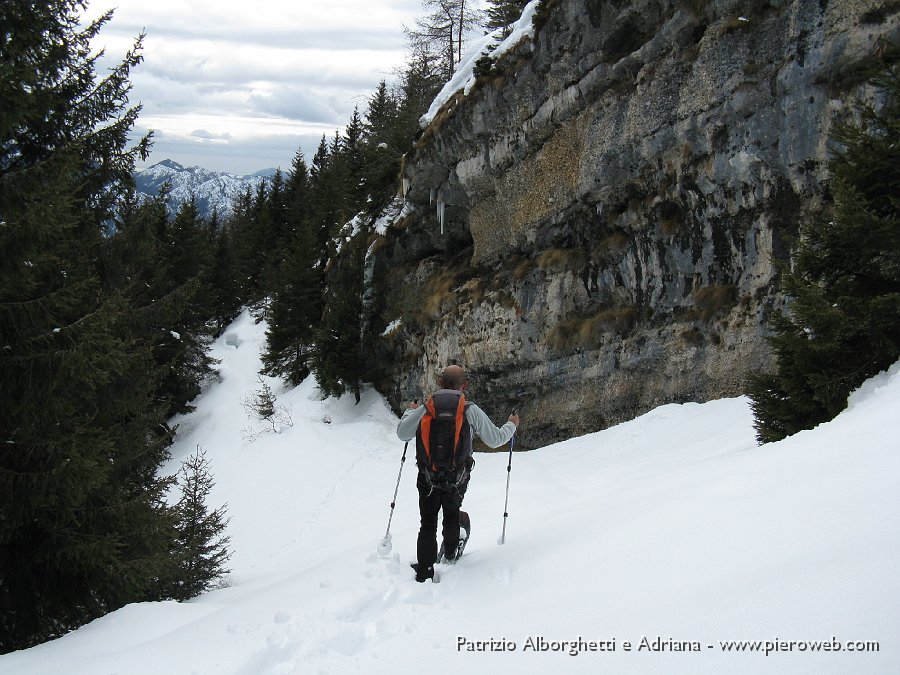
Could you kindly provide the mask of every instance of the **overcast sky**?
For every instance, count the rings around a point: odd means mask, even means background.
[[[113,7],[116,13],[100,34],[94,47],[106,49],[110,60],[119,60],[139,33],[145,30],[144,61],[132,74],[131,102],[144,105],[136,131],[155,130],[153,153],[141,168],[169,158],[182,164],[241,174],[279,166],[287,171],[298,147],[310,160],[323,133],[331,138],[336,128],[345,126],[356,104],[362,113],[381,79],[392,81],[406,54],[402,25],[412,26],[422,11],[421,0],[138,0],[91,0],[85,21]]]

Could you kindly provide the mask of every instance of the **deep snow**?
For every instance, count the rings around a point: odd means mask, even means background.
[[[312,381],[279,394],[279,404],[290,408],[294,426],[243,441],[251,425],[241,401],[254,390],[264,332],[245,312],[212,348],[221,362],[219,379],[197,401],[197,411],[182,419],[169,473],[199,444],[207,451],[217,483],[210,506],[227,502],[234,554],[227,586],[190,601],[132,604],[53,642],[0,657],[0,674],[99,674],[438,673],[690,673],[900,673],[900,507],[900,365],[866,383],[836,420],[778,443],[757,448],[746,398],[661,407],[627,424],[530,452],[513,454],[506,544],[499,547],[508,453],[479,454],[466,503],[474,528],[464,559],[457,566],[441,566],[442,583],[415,584],[408,562],[413,559],[418,521],[412,461],[405,464],[392,527],[393,554],[380,559],[373,552],[384,534],[403,447],[394,434],[397,420],[381,397],[369,390],[357,407],[351,397],[322,400]],[[797,641],[828,641],[878,641],[878,652],[814,651]],[[724,640],[784,641],[780,652],[727,653],[719,645]],[[595,641],[597,651],[525,651],[529,636],[536,641]],[[674,642],[699,642],[700,653],[639,650],[643,636],[671,648]],[[468,651],[462,639],[484,648],[516,645],[515,651]],[[488,411],[501,422],[507,411]]]

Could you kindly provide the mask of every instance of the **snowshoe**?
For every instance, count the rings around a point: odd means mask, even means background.
[[[471,527],[469,513],[460,510],[460,535],[458,544],[453,557],[447,556],[443,542],[439,550],[437,563],[454,563],[462,556],[470,534]]]

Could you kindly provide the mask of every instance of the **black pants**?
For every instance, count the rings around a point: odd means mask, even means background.
[[[417,542],[417,559],[420,566],[432,566],[437,558],[438,548],[436,537],[439,511],[443,510],[443,518],[442,531],[445,554],[454,555],[459,541],[460,519],[460,510],[470,477],[467,475],[458,488],[447,491],[432,488],[424,476],[420,473],[417,480],[417,488],[419,493],[420,527]]]

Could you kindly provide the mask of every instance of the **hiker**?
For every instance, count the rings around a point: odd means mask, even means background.
[[[460,540],[460,510],[474,462],[471,451],[474,433],[489,447],[496,448],[511,440],[520,421],[514,412],[502,427],[497,428],[477,405],[466,401],[463,392],[468,386],[464,370],[459,364],[446,367],[438,380],[439,389],[423,406],[413,401],[404,413],[398,425],[397,434],[401,440],[408,441],[415,437],[417,445],[416,459],[419,471],[417,481],[421,522],[417,543],[416,581],[421,582],[434,577],[434,566],[440,552],[448,562],[457,557]],[[443,508],[443,550],[439,552],[436,541],[438,513]],[[442,450],[439,435],[449,429],[450,458],[438,456]],[[449,421],[449,426],[436,421],[442,418]]]

